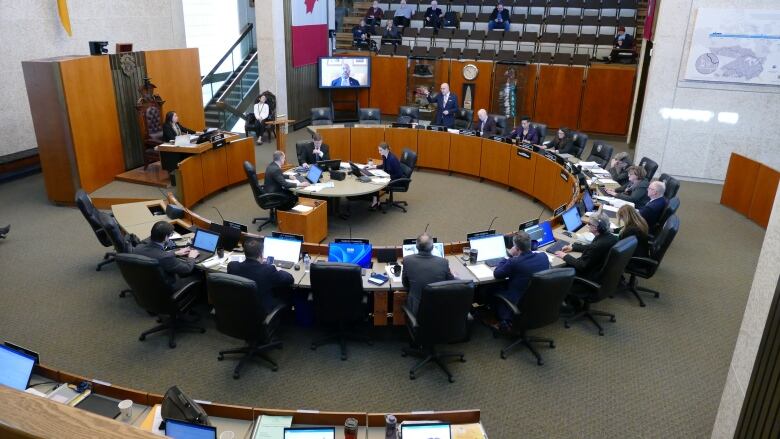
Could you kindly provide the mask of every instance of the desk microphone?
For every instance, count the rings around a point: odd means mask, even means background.
[[[537,224],[540,221],[541,217],[544,213],[546,209],[544,206],[543,208],[539,215],[537,219]]]
[[[493,218],[490,223],[489,228],[488,226],[487,230],[491,230],[492,225],[493,225],[495,220],[499,218],[498,216],[497,216]]]
[[[429,222],[428,225],[427,223],[424,231],[423,234],[427,233],[428,228],[429,226]]]
[[[225,221],[221,213],[217,207],[216,206],[212,206],[212,207],[219,215],[223,222],[223,225]]]

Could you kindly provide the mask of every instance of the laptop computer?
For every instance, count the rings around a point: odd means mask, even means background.
[[[473,251],[475,249],[478,251],[477,256],[477,262],[484,262],[487,266],[492,267],[497,266],[499,262],[507,257],[507,252],[504,241],[503,235],[499,234],[495,234],[491,235],[485,235],[474,237],[469,240],[469,245]]]
[[[352,173],[357,177],[359,181],[365,182],[370,180],[373,175],[368,170],[359,168],[357,165],[350,161],[349,163]]]
[[[4,385],[17,390],[23,391],[27,389],[29,382],[36,360],[33,356],[0,344],[0,385]]]
[[[552,231],[551,225],[549,221],[544,221],[544,222],[521,229],[528,234],[532,241],[536,241],[536,247],[541,248],[550,244],[555,243],[556,240]]]
[[[287,269],[292,268],[300,260],[300,254],[303,238],[299,235],[287,234],[276,232],[271,236],[264,237],[263,254],[263,258],[274,257],[273,262],[276,266]]]
[[[335,439],[335,427],[297,427],[295,428],[284,428],[284,434],[283,439]]]
[[[172,419],[167,419],[165,422],[165,436],[177,439],[217,439],[217,432],[216,427],[190,423]]]
[[[572,207],[563,212],[562,216],[566,230],[571,233],[575,233],[584,226],[579,211],[576,206],[572,206]]]
[[[199,256],[193,259],[196,263],[200,263],[213,256],[217,249],[220,239],[220,234],[203,229],[197,228],[191,246],[193,248],[199,251]]]
[[[451,428],[449,423],[422,423],[420,424],[401,424],[401,434],[404,439],[451,439]]]

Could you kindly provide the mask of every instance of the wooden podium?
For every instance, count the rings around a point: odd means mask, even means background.
[[[319,243],[325,239],[327,235],[328,226],[327,213],[327,202],[323,200],[317,200],[306,198],[299,198],[297,204],[312,207],[312,209],[306,212],[300,212],[293,210],[277,212],[278,228],[280,232],[302,235],[305,242]]]
[[[274,127],[276,139],[277,139],[277,150],[284,151],[286,150],[286,129],[283,128],[288,124],[296,121],[284,118],[282,118],[271,121],[267,121],[266,124]]]

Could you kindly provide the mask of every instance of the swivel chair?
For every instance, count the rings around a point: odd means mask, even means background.
[[[115,256],[116,262],[125,281],[133,292],[133,296],[139,306],[149,313],[160,317],[161,324],[143,332],[139,337],[139,341],[144,341],[147,335],[167,330],[169,338],[168,344],[171,349],[176,347],[175,336],[176,332],[185,329],[204,333],[205,329],[183,319],[182,315],[187,313],[195,301],[202,282],[198,281],[190,282],[180,288],[176,289],[166,281],[163,271],[157,260],[141,255],[121,253]]]
[[[333,124],[333,115],[330,107],[317,107],[311,109],[311,125],[328,125]]]
[[[358,114],[359,124],[380,124],[381,120],[381,112],[379,108],[360,108]]]
[[[454,129],[468,130],[472,129],[473,117],[473,110],[461,108],[455,113],[454,120]]]
[[[666,206],[661,215],[656,225],[650,225],[650,231],[649,236],[651,240],[654,240],[656,235],[658,235],[666,223],[669,218],[673,215],[675,215],[680,206],[680,202],[678,197],[674,197],[669,199]]]
[[[459,280],[450,280],[429,284],[423,290],[418,310],[415,314],[404,304],[403,309],[406,319],[406,325],[414,344],[421,346],[421,349],[403,348],[402,356],[410,355],[423,358],[409,372],[410,379],[415,380],[417,371],[428,363],[433,362],[447,374],[450,383],[454,382],[453,376],[443,360],[450,357],[458,357],[461,362],[465,362],[464,354],[460,352],[441,352],[436,349],[436,345],[456,342],[464,340],[468,334],[467,323],[474,296],[474,285],[471,281]]]
[[[547,134],[547,125],[542,123],[532,122],[531,125],[532,126],[536,129],[539,134],[539,144],[542,144]]]
[[[583,155],[588,141],[588,135],[585,133],[577,131],[572,131],[574,145],[577,149],[577,153],[572,154],[580,159]]]
[[[356,333],[350,329],[367,317],[368,311],[364,302],[365,294],[363,287],[360,265],[330,262],[316,262],[311,265],[310,275],[315,315],[316,319],[323,324],[332,324],[336,326],[336,331],[321,339],[313,341],[310,349],[315,350],[322,345],[334,342],[340,345],[341,360],[347,360],[346,339],[371,343],[368,336]]]
[[[136,235],[132,234],[124,234],[119,225],[114,217],[102,212],[98,212],[98,216],[101,226],[114,248],[115,254],[126,253],[133,253],[134,247],[138,245],[140,241]],[[127,293],[131,293],[133,291],[126,289],[120,292],[119,297],[124,298]]]
[[[103,229],[99,217],[100,211],[95,207],[90,198],[84,190],[80,189],[76,192],[75,201],[77,206],[82,214],[89,224],[98,240],[103,247],[110,247],[113,245],[106,233]],[[102,267],[114,261],[115,252],[108,252],[104,254],[103,261],[97,264],[96,271],[100,271]]]
[[[258,228],[259,232],[263,227],[268,224],[276,224],[277,219],[276,210],[289,200],[285,195],[276,193],[266,193],[263,188],[259,183],[255,169],[253,165],[246,160],[244,163],[244,169],[248,179],[250,187],[252,190],[254,199],[258,206],[265,210],[269,210],[269,217],[263,217],[253,218],[252,223],[254,224],[259,221],[263,221]]]
[[[6,226],[1,228],[0,229],[0,239],[5,239],[10,230],[10,224]]]
[[[270,313],[266,313],[263,309],[258,297],[255,281],[238,276],[220,273],[209,273],[206,280],[210,303],[214,306],[216,327],[218,331],[228,336],[241,339],[246,341],[246,345],[240,348],[220,351],[217,360],[222,361],[225,355],[234,354],[243,354],[233,372],[233,378],[238,380],[243,365],[252,358],[258,357],[270,364],[272,371],[278,371],[278,365],[265,352],[271,349],[282,348],[282,342],[276,339],[274,335],[279,326],[281,318],[281,312],[286,306],[281,304],[275,307]]]
[[[671,215],[665,222],[658,236],[651,242],[648,257],[639,257],[635,256],[631,258],[625,270],[626,273],[630,275],[628,289],[637,299],[641,307],[645,307],[645,303],[638,292],[652,293],[656,299],[661,295],[658,291],[643,287],[637,286],[637,278],[648,279],[654,275],[660,265],[665,254],[679,230],[680,225],[679,218],[675,215]]]
[[[420,116],[420,112],[418,107],[408,106],[399,106],[398,121],[400,123],[418,123]]]
[[[313,148],[313,144],[311,140],[305,140],[301,141],[297,141],[295,145],[296,149],[296,155],[299,166],[306,162],[306,152],[308,148]]]
[[[605,168],[609,162],[613,154],[613,147],[607,144],[600,141],[593,142],[593,145],[590,154],[586,160],[588,162],[592,161],[598,163],[599,167]]]
[[[583,301],[582,307],[572,316],[564,319],[564,327],[569,328],[571,322],[587,317],[597,328],[600,336],[605,335],[602,326],[596,321],[595,316],[602,316],[609,317],[611,322],[615,322],[615,315],[610,313],[591,309],[591,304],[599,302],[608,296],[612,296],[617,292],[622,273],[633,255],[638,243],[636,237],[631,236],[616,243],[610,250],[601,272],[597,277],[596,281],[585,279],[578,276],[574,278],[574,283],[572,287],[572,293]]]
[[[658,180],[664,182],[666,186],[666,190],[664,196],[665,198],[670,199],[676,197],[680,187],[680,183],[677,179],[670,175],[663,172]]]
[[[406,147],[402,154],[400,161],[404,176],[389,182],[385,190],[389,194],[388,198],[382,205],[382,212],[386,213],[385,206],[391,206],[401,209],[405,214],[407,211],[408,203],[405,201],[394,201],[394,194],[398,192],[403,193],[408,192],[411,181],[411,177],[415,168],[417,159],[417,153]]]
[[[487,117],[491,117],[495,120],[496,126],[496,136],[504,136],[508,135],[509,131],[511,131],[511,127],[507,127],[507,116],[495,114],[491,114]]]
[[[640,160],[639,165],[645,168],[647,174],[646,177],[648,181],[652,180],[652,179],[658,168],[658,163],[648,157],[644,157]]]

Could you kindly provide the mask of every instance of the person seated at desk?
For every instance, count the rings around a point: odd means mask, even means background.
[[[653,230],[659,226],[659,222],[662,214],[667,205],[667,201],[664,196],[666,189],[665,183],[657,180],[651,182],[648,187],[647,192],[649,200],[646,204],[639,209],[639,213],[645,220],[650,230]]]
[[[619,152],[610,161],[606,169],[610,174],[612,179],[616,181],[618,184],[623,185],[628,182],[628,169],[631,165],[630,157],[627,152]]]
[[[403,28],[409,27],[410,23],[413,13],[412,7],[407,4],[406,0],[400,0],[400,3],[394,14],[393,23],[396,26],[405,27]]]
[[[175,141],[176,136],[186,134],[194,134],[197,132],[185,127],[179,123],[179,118],[177,113],[173,111],[169,111],[165,117],[165,121],[163,125],[163,142],[171,142]]]
[[[1,239],[5,239],[10,230],[10,224],[6,226],[1,228],[0,229],[0,237]]]
[[[383,157],[382,170],[388,174],[391,181],[401,178],[405,176],[403,169],[399,160],[390,150],[390,146],[385,142],[381,142],[378,147],[379,154]],[[370,209],[377,210],[380,208],[380,203],[379,198],[381,194],[378,192],[373,194]]]
[[[375,0],[372,4],[372,6],[368,8],[364,17],[365,21],[368,25],[374,26],[375,25],[379,25],[383,17],[383,10],[379,6],[379,2]]]
[[[642,257],[648,255],[649,242],[648,233],[648,225],[644,218],[640,215],[639,211],[629,205],[623,205],[618,209],[617,216],[618,224],[621,228],[618,238],[620,240],[627,238],[631,236],[635,236],[638,243],[633,256],[638,256]]]
[[[358,80],[350,76],[351,72],[351,66],[346,62],[342,64],[342,75],[334,79],[331,83],[331,87],[356,87],[360,85]],[[366,38],[365,34],[363,38]]]
[[[427,27],[440,28],[442,23],[443,12],[439,7],[436,0],[430,2],[430,7],[427,8],[424,17],[423,27]]]
[[[527,288],[530,278],[533,274],[550,268],[550,263],[546,254],[542,252],[536,253],[531,250],[532,246],[530,235],[523,231],[515,232],[512,241],[514,246],[509,250],[510,258],[500,261],[494,271],[494,278],[499,279],[509,279],[505,291],[498,293],[517,305],[522,298]],[[512,312],[504,303],[497,299],[496,312],[498,322],[495,328],[503,332],[511,330]]]
[[[488,24],[488,30],[500,29],[505,31],[509,31],[510,27],[510,22],[509,11],[505,9],[502,1],[499,1],[497,5],[491,13]]]
[[[555,138],[546,145],[545,144],[546,149],[556,150],[560,154],[565,154],[576,155],[576,148],[573,137],[570,130],[564,127],[558,129]]]
[[[478,122],[476,127],[478,132],[481,137],[490,137],[496,135],[497,127],[494,118],[490,117],[485,109],[479,109],[478,112]]]
[[[555,255],[564,260],[566,264],[575,268],[577,276],[591,280],[595,280],[595,276],[599,274],[605,262],[610,250],[618,240],[616,236],[610,232],[610,222],[608,217],[602,213],[595,215],[591,215],[588,219],[588,230],[596,236],[590,244],[586,244],[576,243],[564,246],[561,251],[556,252]],[[576,258],[571,255],[566,254],[573,251],[582,253],[580,257]]]
[[[416,241],[416,246],[418,253],[404,257],[402,262],[403,266],[402,281],[404,287],[408,289],[408,294],[406,304],[413,314],[417,313],[421,299],[423,289],[429,284],[442,281],[455,279],[454,278],[446,258],[439,257],[432,254],[433,246],[434,242],[430,235],[424,233],[419,235]]]
[[[299,182],[293,179],[285,179],[284,175],[281,168],[285,163],[286,158],[284,152],[276,150],[273,154],[273,161],[267,167],[265,171],[264,186],[265,193],[276,193],[284,195],[287,199],[283,204],[278,207],[279,210],[291,210],[297,203],[297,196],[288,190],[291,188],[298,187],[304,187],[309,186],[309,182]]]
[[[388,44],[397,45],[401,43],[401,33],[398,27],[395,26],[392,21],[388,20],[385,28],[384,29],[381,41],[382,45]]]
[[[170,239],[174,232],[174,227],[166,221],[158,221],[152,227],[150,237],[134,249],[133,253],[148,257],[157,260],[164,274],[165,280],[175,291],[192,281],[197,274],[194,270],[195,266],[194,258],[200,253],[196,250],[187,247],[174,251],[175,246]],[[186,260],[176,256],[190,256]]]
[[[302,162],[302,166],[308,168],[310,165],[315,164],[320,161],[330,160],[329,150],[329,146],[323,143],[322,136],[316,132],[311,135],[312,140],[312,144],[307,144],[303,153]]]
[[[647,191],[649,184],[646,178],[646,170],[641,166],[630,166],[628,169],[628,182],[622,186],[615,189],[606,189],[607,193],[621,200],[632,202],[636,208],[640,208],[645,205],[648,200]]]
[[[270,264],[262,264],[263,243],[257,239],[247,239],[243,244],[245,258],[244,262],[232,261],[227,266],[227,273],[243,277],[254,281],[256,285],[258,303],[263,309],[265,314],[270,313],[279,303],[274,294],[275,290],[280,294],[284,288],[287,297],[284,297],[284,302],[290,302],[289,289],[295,281],[291,274]]]
[[[534,145],[538,145],[540,141],[540,137],[538,132],[530,123],[530,117],[524,115],[521,119],[521,124],[510,133],[509,138],[514,139],[518,139],[518,143],[529,143]]]
[[[424,90],[424,95],[429,103],[436,103],[437,107],[436,115],[432,124],[435,125],[444,126],[448,128],[453,128],[455,113],[459,110],[457,96],[451,93],[448,83],[442,83],[440,87],[440,93],[433,98],[427,89]]]

